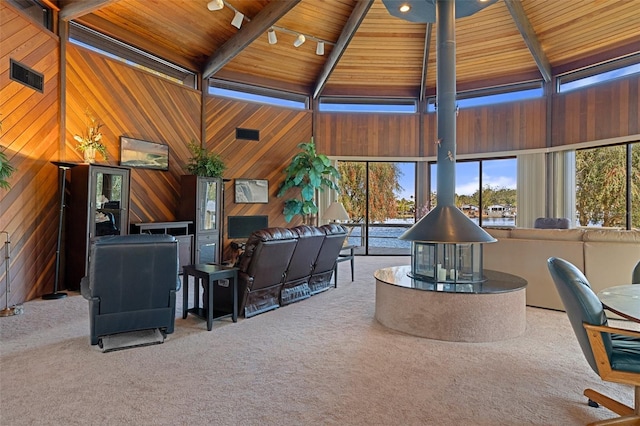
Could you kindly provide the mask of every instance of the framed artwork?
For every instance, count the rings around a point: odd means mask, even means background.
[[[268,180],[264,179],[235,179],[235,203],[268,203],[269,193]]]
[[[169,149],[168,145],[140,140],[122,136],[120,138],[120,166],[164,170],[169,170]]]

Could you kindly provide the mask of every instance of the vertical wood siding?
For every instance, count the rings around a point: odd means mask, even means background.
[[[318,113],[316,132],[318,149],[325,154],[335,156],[378,157],[411,157],[420,155],[419,126],[420,115],[416,114],[376,114],[354,113]]]
[[[0,118],[2,125],[0,132],[0,144],[10,162],[17,170],[10,180],[11,190],[0,189],[0,229],[9,232],[11,242],[9,307],[53,290],[58,220],[58,169],[49,162],[59,160],[58,144],[59,84],[59,44],[56,36],[37,25],[4,2],[0,2],[0,21],[2,44],[0,51]],[[9,79],[10,58],[44,75],[44,94]],[[4,308],[6,284],[4,249],[6,235],[2,234],[0,238],[0,299]]]
[[[577,143],[640,134],[640,76],[633,75],[625,78],[554,96],[553,101],[552,136],[553,146],[559,146]]]
[[[460,109],[457,119],[456,138],[456,154],[471,154],[542,148],[546,147],[546,109],[544,100],[531,100],[525,101]],[[425,156],[437,156],[436,144],[437,138],[437,117],[435,113],[428,113],[425,119]]]

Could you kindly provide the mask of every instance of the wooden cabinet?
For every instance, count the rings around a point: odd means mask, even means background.
[[[223,190],[223,181],[219,178],[212,178],[184,175],[181,178],[181,196],[179,205],[178,218],[180,220],[193,222],[189,233],[194,235],[193,264],[221,263],[222,246]]]
[[[66,267],[65,278],[65,287],[70,290],[79,290],[81,280],[88,272],[90,243],[94,238],[107,235],[121,235],[128,234],[129,222],[129,204],[130,170],[126,168],[89,164],[80,164],[70,169],[69,195],[66,215],[65,250]]]
[[[190,265],[193,260],[192,252],[193,244],[193,235],[189,234],[189,227],[194,222],[190,221],[177,221],[175,222],[158,222],[136,223],[140,233],[159,234],[157,233],[173,235],[178,242],[179,266],[179,272],[182,273],[184,265]]]

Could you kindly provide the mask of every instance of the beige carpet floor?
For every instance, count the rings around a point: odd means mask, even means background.
[[[184,321],[178,311],[175,331],[163,344],[104,353],[96,346],[90,347],[88,333],[88,302],[75,293],[63,300],[27,302],[24,315],[0,319],[0,425],[175,425],[198,424],[225,425],[577,425],[614,416],[609,410],[588,407],[581,391],[590,386],[631,405],[632,387],[602,382],[588,367],[564,313],[527,307],[527,330],[522,337],[493,343],[454,343],[419,338],[388,330],[374,320],[375,283],[372,274],[376,268],[409,263],[406,257],[357,257],[355,282],[349,282],[348,262],[340,264],[339,286],[309,299],[233,324],[230,319],[215,321],[213,331],[207,332],[205,321],[189,315]]]

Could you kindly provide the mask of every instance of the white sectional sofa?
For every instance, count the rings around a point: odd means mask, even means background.
[[[560,310],[565,310],[547,268],[546,260],[550,257],[560,257],[576,265],[585,275],[596,293],[606,287],[631,283],[632,270],[640,260],[640,231],[636,230],[629,231],[612,229],[582,228],[570,229],[531,229],[527,228],[497,229],[484,229],[499,241],[484,245],[484,268],[509,273],[523,277],[528,283],[526,294],[527,305]]]

